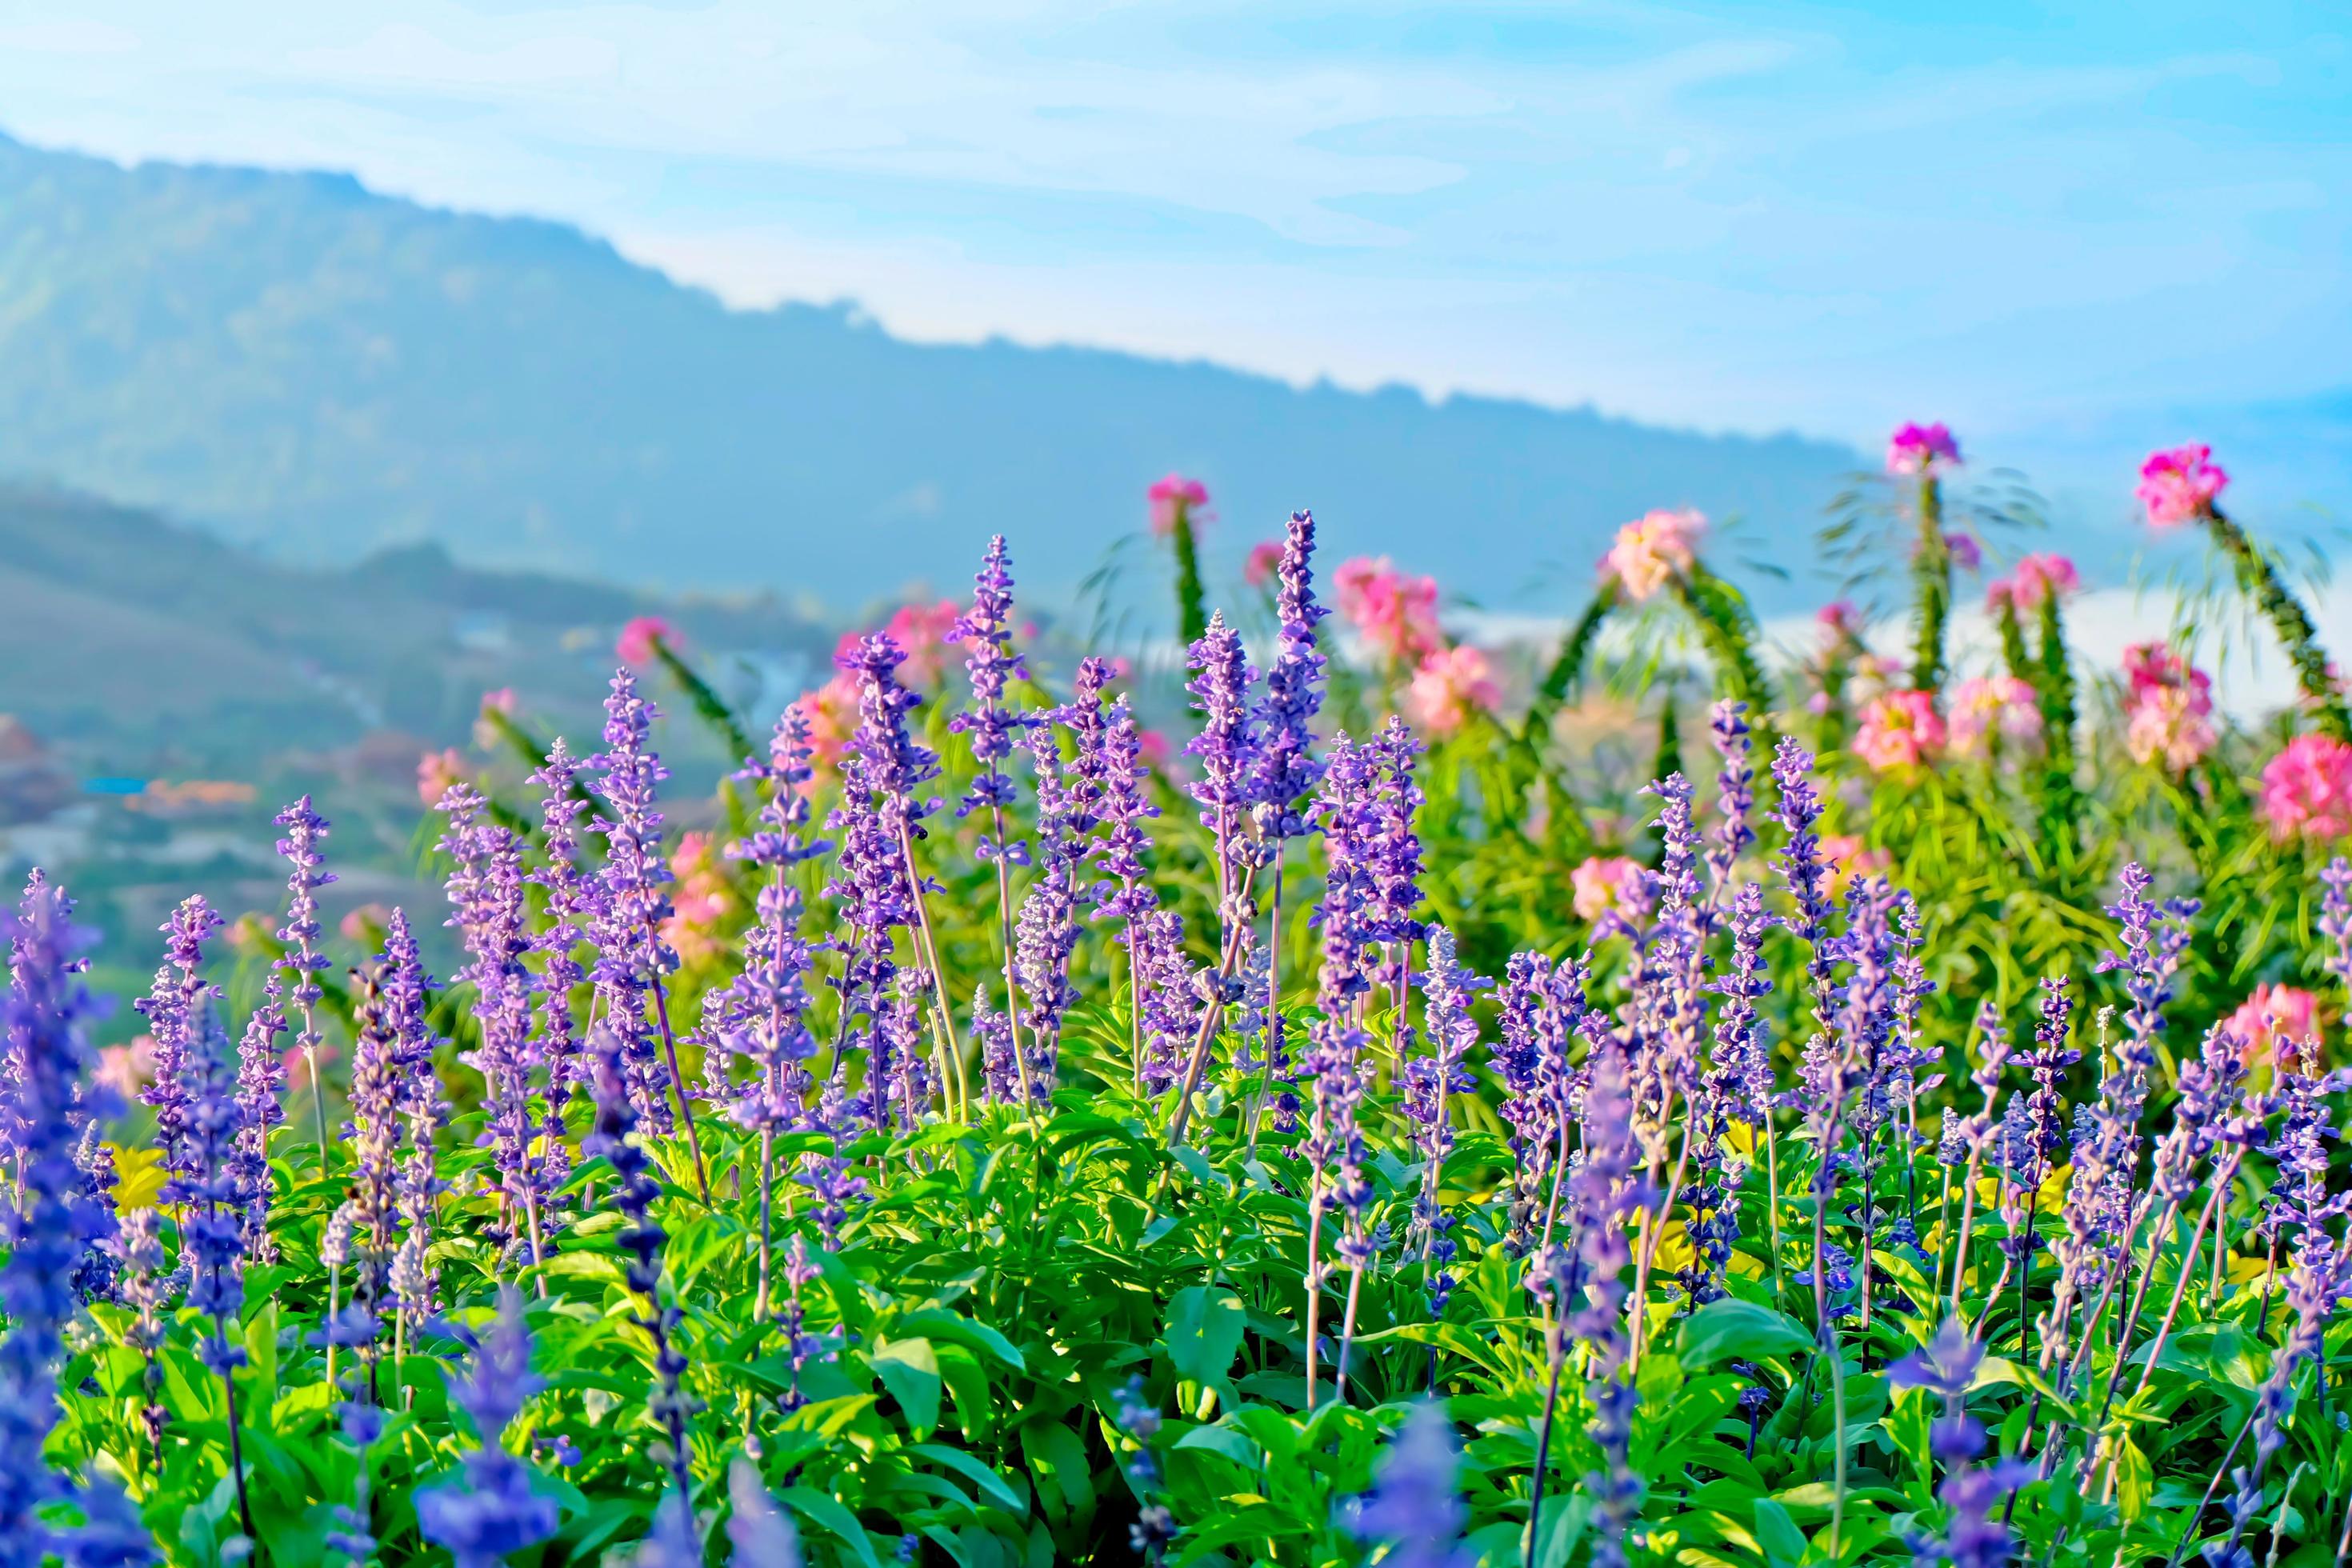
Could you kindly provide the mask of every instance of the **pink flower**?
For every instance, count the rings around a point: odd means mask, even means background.
[[[1426,654],[1412,679],[1405,699],[1417,722],[1434,735],[1449,735],[1460,730],[1473,713],[1491,711],[1499,700],[1499,690],[1486,653],[1466,645]]]
[[[698,830],[683,834],[668,865],[675,879],[671,915],[662,923],[663,939],[688,962],[698,962],[715,955],[719,952],[718,925],[733,903],[710,835]]]
[[[1868,849],[1859,836],[1844,834],[1822,835],[1821,841],[1822,854],[1832,869],[1827,889],[1832,898],[1843,897],[1845,888],[1856,875],[1874,875],[1891,866],[1891,856],[1884,849]]]
[[[1975,677],[1960,681],[1952,689],[1948,736],[1951,752],[1963,757],[1985,754],[1995,736],[2004,742],[2028,743],[2042,734],[2042,721],[2036,692],[2030,683],[2015,676]]]
[[[483,695],[473,731],[474,742],[478,747],[487,751],[496,746],[499,738],[499,731],[488,721],[491,714],[512,716],[518,710],[517,695],[511,686],[486,691]]]
[[[1955,438],[1943,422],[1925,424],[1907,422],[1897,427],[1890,438],[1885,465],[1887,473],[1897,475],[1926,475],[1935,470],[1938,465],[1956,466],[1962,462]]]
[[[1982,548],[1972,534],[1955,531],[1944,535],[1944,542],[1953,563],[1964,570],[1974,571],[1979,569],[1982,563]]]
[[[287,1047],[281,1054],[280,1067],[289,1084],[314,1087],[310,1081],[310,1070],[304,1050],[299,1046]],[[340,1054],[339,1047],[331,1044],[320,1044],[315,1049],[316,1059],[320,1066],[336,1059]]]
[[[1170,768],[1175,754],[1173,744],[1164,732],[1150,729],[1142,729],[1138,731],[1138,748],[1140,760],[1153,770],[1164,772]]]
[[[835,769],[857,725],[859,715],[859,694],[854,679],[845,673],[836,673],[825,685],[804,693],[794,704],[809,725],[813,762],[819,772]],[[814,778],[805,788],[814,786]]]
[[[1370,644],[1396,662],[1416,661],[1443,646],[1436,613],[1437,586],[1433,578],[1402,574],[1389,557],[1355,557],[1339,565],[1333,577],[1340,616]]]
[[[422,753],[417,765],[416,773],[419,798],[427,808],[436,806],[449,788],[467,780],[467,763],[462,753],[453,748]]]
[[[1632,858],[1622,857],[1591,857],[1570,870],[1574,912],[1587,921],[1596,921],[1622,906],[1628,893],[1639,890],[1644,869]]]
[[[2134,759],[2143,764],[2160,761],[2167,770],[2179,774],[2194,766],[2210,752],[2219,736],[2210,718],[2210,699],[2201,700],[2192,689],[2179,688],[2156,688],[2130,706],[2126,715],[2126,746]]]
[[[1946,725],[1930,693],[1918,690],[1894,690],[1879,697],[1867,707],[1853,742],[1853,752],[1874,771],[1886,772],[1915,767],[1944,751],[1948,737]]]
[[[373,949],[381,944],[390,916],[389,909],[381,902],[372,902],[356,907],[343,916],[338,926],[339,931],[346,941]]]
[[[1991,580],[1986,586],[1986,607],[1988,613],[1998,616],[2006,612],[2013,613],[2017,607],[2016,584],[2012,579],[2005,577]]]
[[[1173,534],[1180,514],[1196,526],[1208,520],[1208,493],[1202,482],[1171,473],[1148,488],[1151,531],[1163,537]]]
[[[1610,550],[1605,553],[1600,565],[1602,576],[1613,576],[1633,602],[1646,601],[1677,574],[1688,572],[1696,563],[1696,543],[1706,526],[1705,516],[1694,509],[1654,510],[1621,527]]]
[[[1283,546],[1280,541],[1267,540],[1253,545],[1245,558],[1244,575],[1245,583],[1251,587],[1263,587],[1272,581],[1280,563]]]
[[[1857,634],[1860,625],[1860,613],[1852,601],[1841,599],[1823,605],[1816,612],[1815,620],[1823,631],[1825,640],[1832,644],[1840,643]]]
[[[102,1047],[99,1053],[99,1065],[94,1075],[97,1081],[128,1100],[154,1076],[154,1040],[152,1035],[142,1034],[125,1045]]]
[[[615,655],[625,665],[638,666],[646,664],[656,658],[656,642],[668,643],[674,640],[673,627],[659,616],[646,616],[633,618],[624,627],[615,644]]]
[[[2021,612],[2038,609],[2046,597],[2063,597],[2079,588],[2079,573],[2069,558],[2051,552],[2026,555],[2018,562],[2010,581],[2010,591],[2016,607]]]
[[[945,675],[950,632],[962,612],[955,600],[944,599],[930,605],[907,605],[895,611],[884,628],[907,656],[898,671],[901,681],[917,688],[935,688]]]
[[[2273,1055],[2280,1045],[2295,1046],[2319,1040],[2318,997],[2309,990],[2264,983],[2257,985],[2250,996],[2224,1022],[2224,1026],[2242,1041],[2249,1059]]]
[[[2129,685],[2131,700],[2137,702],[2154,691],[2181,689],[2189,693],[2196,712],[2202,714],[2211,712],[2210,677],[2190,666],[2185,658],[2159,640],[2128,646],[2122,659]]]
[[[2210,513],[2214,500],[2229,482],[2226,471],[2210,461],[2210,447],[2194,443],[2149,454],[2144,462],[2136,495],[2146,506],[2149,523],[2159,528],[2179,526]]]
[[[2268,824],[2274,837],[2282,841],[2299,838],[2309,842],[2333,842],[2352,834],[2352,745],[2322,735],[2305,734],[2292,741],[2264,767],[2259,790],[2258,813]]]

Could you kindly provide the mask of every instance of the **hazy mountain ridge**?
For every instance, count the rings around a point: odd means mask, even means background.
[[[1487,599],[1509,599],[1545,562],[1566,563],[1577,583],[1611,527],[1653,504],[1687,504],[1750,520],[1768,540],[1809,532],[1854,452],[1826,441],[1696,435],[1503,400],[1291,385],[1229,370],[1084,349],[918,345],[895,340],[845,307],[733,311],[557,223],[445,213],[369,194],[350,177],[108,162],[0,141],[0,466],[203,521],[288,559],[345,559],[393,541],[437,538],[467,560],[652,584],[780,587],[855,605],[976,553],[988,531],[1007,531],[1038,587],[1067,587],[1141,518],[1141,485],[1171,467],[1207,478],[1223,521],[1213,547],[1230,560],[1295,505],[1314,504],[1339,550],[1395,552]]]

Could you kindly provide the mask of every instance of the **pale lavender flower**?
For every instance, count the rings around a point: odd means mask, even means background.
[[[323,1097],[324,1089],[317,1080],[317,1052],[324,1038],[318,1026],[317,1009],[325,994],[315,977],[331,967],[331,959],[319,948],[321,936],[317,891],[337,880],[333,873],[325,870],[320,847],[330,832],[330,822],[314,810],[307,794],[273,819],[285,835],[277,844],[277,852],[289,863],[288,913],[276,936],[286,950],[279,965],[291,973],[285,999],[301,1019],[293,1043],[311,1066],[313,1097]]]
[[[486,801],[462,782],[446,792],[438,805],[450,825],[438,847],[456,862],[446,887],[454,912],[447,924],[459,931],[469,961],[454,978],[473,984],[479,1045],[461,1058],[481,1076],[493,1161],[506,1199],[499,1240],[510,1245],[528,1240],[533,1263],[542,1260],[536,1203],[542,1185],[531,1147],[538,1127],[530,1100],[530,1036],[534,980],[525,961],[534,943],[529,926],[522,841],[509,829],[486,817]],[[527,1216],[525,1234],[515,1234],[514,1216]]]
[[[797,1534],[788,1515],[767,1490],[755,1466],[740,1455],[730,1467],[729,1480],[731,1512],[725,1529],[732,1552],[730,1568],[802,1568],[803,1561]]]
[[[1252,778],[1257,765],[1257,725],[1249,702],[1255,674],[1246,661],[1241,637],[1217,612],[1189,651],[1192,678],[1186,685],[1202,717],[1202,728],[1185,749],[1200,763],[1199,774],[1187,788],[1202,809],[1202,821],[1215,837],[1223,946],[1231,947],[1240,911],[1234,904],[1244,850],[1242,837],[1244,815],[1253,803]]]
[[[473,1352],[470,1376],[451,1385],[452,1396],[472,1419],[478,1444],[465,1455],[458,1480],[420,1491],[415,1500],[419,1529],[425,1539],[450,1551],[458,1568],[498,1568],[509,1555],[552,1537],[561,1523],[556,1500],[534,1493],[531,1468],[505,1447],[502,1436],[531,1394],[544,1385],[530,1368],[531,1342],[520,1295],[510,1285],[500,1285],[497,1316],[480,1335],[456,1329]]]
[[[166,1175],[186,1171],[186,1126],[191,1111],[187,1101],[186,1068],[194,1046],[194,1033],[199,1013],[219,992],[202,978],[205,942],[226,923],[200,894],[183,900],[161,928],[166,937],[166,964],[157,971],[151,994],[132,1005],[146,1019],[153,1043],[153,1078],[139,1098],[154,1110],[156,1142]]]
[[[669,1099],[674,1086],[671,1071],[656,1051],[646,1014],[648,999],[657,994],[662,975],[677,967],[677,955],[661,938],[660,929],[672,909],[664,887],[673,879],[661,852],[663,816],[656,805],[658,785],[669,773],[649,744],[656,710],[637,693],[635,675],[625,667],[615,671],[605,705],[604,750],[587,763],[601,770],[601,806],[589,826],[606,840],[600,894],[590,933],[598,952],[594,969],[604,1018],[614,1029],[626,1085],[637,1114],[657,1133],[668,1133],[676,1124]]]
[[[1471,1010],[1476,994],[1493,984],[1458,962],[1454,935],[1441,926],[1430,931],[1428,969],[1423,979],[1430,1054],[1413,1057],[1404,1067],[1402,1109],[1411,1127],[1411,1135],[1427,1168],[1415,1199],[1412,1223],[1421,1235],[1430,1313],[1440,1318],[1456,1281],[1447,1268],[1457,1249],[1450,1235],[1455,1222],[1439,1200],[1440,1172],[1454,1141],[1449,1112],[1454,1098],[1475,1089],[1476,1080],[1465,1064],[1481,1034]]]
[[[1133,919],[1156,908],[1158,901],[1146,861],[1151,841],[1142,824],[1160,814],[1145,791],[1150,771],[1140,759],[1140,737],[1128,698],[1121,696],[1112,703],[1101,740],[1102,758],[1097,770],[1103,781],[1099,816],[1110,829],[1087,850],[1106,878],[1091,890],[1098,917]],[[1082,752],[1080,767],[1095,768]]]
[[[798,705],[788,707],[777,723],[767,762],[749,761],[741,776],[766,784],[757,830],[728,847],[727,856],[766,876],[754,898],[756,921],[743,938],[743,964],[736,977],[705,1001],[706,1049],[717,1057],[731,1053],[749,1061],[753,1075],[736,1096],[733,1116],[740,1125],[779,1132],[796,1124],[811,1080],[803,1063],[814,1056],[817,1045],[805,1022],[811,1001],[805,980],[813,965],[813,949],[801,933],[803,902],[793,868],[831,847],[806,835],[813,810],[802,786],[813,776],[810,727]]]
[[[1265,674],[1265,691],[1254,721],[1259,746],[1255,757],[1254,799],[1271,809],[1264,831],[1278,843],[1308,831],[1297,803],[1315,788],[1320,772],[1312,753],[1312,722],[1321,705],[1325,658],[1317,647],[1317,626],[1329,612],[1314,598],[1312,563],[1315,524],[1310,511],[1296,511],[1289,518],[1279,566],[1276,602],[1278,637],[1276,651]]]
[[[1442,1405],[1431,1401],[1415,1404],[1394,1435],[1379,1465],[1372,1490],[1358,1500],[1341,1523],[1358,1540],[1391,1543],[1381,1562],[1389,1568],[1463,1568],[1475,1560],[1460,1539],[1468,1516],[1457,1486],[1461,1447]]]
[[[241,1194],[243,1244],[248,1255],[264,1263],[275,1259],[278,1251],[268,1231],[269,1212],[275,1191],[275,1177],[268,1162],[268,1135],[286,1120],[282,1100],[285,1086],[284,1057],[278,1041],[287,1031],[280,979],[274,973],[265,983],[264,1002],[250,1015],[237,1054],[237,1093],[242,1126],[230,1166]]]
[[[1078,810],[1062,779],[1058,757],[1049,734],[1034,730],[1026,737],[1035,771],[1038,808],[1037,874],[1023,898],[1015,936],[1014,968],[1027,1005],[1023,1020],[1030,1031],[1027,1084],[1033,1099],[1048,1102],[1057,1078],[1060,1039],[1065,1016],[1078,995],[1069,980],[1069,963],[1077,941],[1077,868],[1084,848]]]
[[[1019,791],[1003,765],[1033,721],[1006,704],[1010,682],[1029,679],[1023,659],[1011,647],[1013,585],[1005,538],[993,536],[976,582],[971,607],[948,630],[948,639],[967,645],[973,650],[966,661],[973,698],[970,710],[952,717],[950,730],[969,736],[978,771],[971,787],[958,805],[957,816],[987,810],[1001,834],[1003,809],[1017,801]],[[989,860],[1002,853],[1014,864],[1026,864],[1026,847],[1020,842],[1000,843],[994,834],[983,834],[977,847],[981,859]]]

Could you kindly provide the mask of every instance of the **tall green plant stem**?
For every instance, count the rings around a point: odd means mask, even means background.
[[[2213,539],[2231,563],[2242,590],[2252,597],[2270,621],[2296,671],[2300,688],[2324,731],[2338,741],[2352,742],[2352,721],[2330,676],[2326,657],[2307,612],[2282,578],[2277,567],[2242,527],[2217,508],[2210,508],[2204,519]]]
[[[1945,646],[1951,595],[1951,552],[1943,529],[1943,512],[1939,479],[1931,473],[1921,478],[1918,498],[1918,536],[1914,546],[1915,632],[1911,686],[1916,690],[1932,691],[1940,689],[1946,670]]]
[[[1206,628],[1205,593],[1200,569],[1196,535],[1190,505],[1181,500],[1174,503],[1171,531],[1176,567],[1176,590],[1181,637],[1188,646],[1204,635]]]

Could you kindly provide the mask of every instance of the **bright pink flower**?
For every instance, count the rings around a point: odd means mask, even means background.
[[[667,644],[675,642],[673,629],[666,620],[658,616],[646,616],[634,618],[624,626],[615,645],[615,655],[623,663],[632,666],[643,666],[656,658],[656,645],[657,641]]]
[[[1244,574],[1245,583],[1252,587],[1262,587],[1272,581],[1279,565],[1283,546],[1281,541],[1266,540],[1253,545],[1244,561]]]
[[[1706,527],[1705,515],[1693,509],[1674,510],[1654,510],[1621,527],[1612,544],[1601,562],[1601,575],[1616,578],[1630,599],[1637,603],[1649,599],[1676,575],[1689,571],[1696,563],[1696,545]]]
[[[418,795],[427,808],[436,806],[449,788],[467,779],[466,758],[457,750],[453,748],[436,752],[426,752],[420,756],[416,771]]]
[[[2162,641],[2148,641],[2126,647],[2122,662],[2129,683],[2130,700],[2136,702],[2156,690],[2183,690],[2189,693],[2193,710],[2201,715],[2212,711],[2210,675],[2190,666],[2185,658]]]
[[[1926,475],[1940,466],[1958,466],[1962,460],[1954,437],[1943,422],[1926,424],[1907,422],[1897,427],[1890,438],[1885,467],[1890,475]]]
[[[907,656],[898,671],[900,680],[912,687],[926,689],[939,685],[946,671],[949,633],[961,614],[961,608],[955,600],[944,599],[930,605],[907,605],[895,611],[884,628]]]
[[[1937,711],[1933,695],[1921,690],[1896,690],[1879,697],[1867,707],[1853,742],[1853,752],[1874,771],[1885,772],[1914,767],[1944,751],[1948,738],[1945,721]]]
[[[2257,808],[2276,839],[2328,843],[2352,835],[2352,745],[2322,735],[2305,734],[2293,740],[2263,768]]]
[[[2258,984],[2247,1000],[2226,1019],[2223,1026],[2245,1043],[2245,1055],[2251,1059],[2273,1055],[2279,1046],[2296,1046],[2319,1040],[2318,998],[2313,992],[2301,988],[2266,984]]]
[[[1434,735],[1449,735],[1460,730],[1473,713],[1492,711],[1501,696],[1486,653],[1465,645],[1427,654],[1412,679],[1405,699],[1415,721]]]
[[[310,1080],[310,1066],[301,1047],[289,1047],[281,1053],[281,1069],[290,1086],[315,1087]],[[321,1067],[338,1058],[341,1050],[334,1044],[320,1044],[315,1049],[316,1061]]]
[[[2005,611],[2013,611],[2017,606],[2017,585],[2011,578],[2004,577],[1990,580],[1986,586],[1986,605],[1987,612],[1997,616]]]
[[[484,691],[480,705],[483,711],[495,711],[511,716],[518,710],[519,700],[514,689],[509,686]]]
[[[1164,773],[1171,766],[1175,754],[1173,744],[1164,732],[1150,729],[1142,729],[1138,731],[1138,750],[1140,760],[1151,769]]]
[[[2159,762],[2171,773],[2184,773],[2208,755],[2219,738],[2210,716],[2210,700],[2189,688],[2158,687],[2151,689],[2129,706],[2126,714],[2126,745],[2129,753],[2140,763]]]
[[[2027,554],[2017,563],[2009,584],[2015,606],[2022,613],[2038,609],[2046,597],[2053,595],[2062,598],[2079,588],[2079,572],[2068,557],[2053,552]]]
[[[1342,617],[1371,645],[1397,663],[1414,662],[1443,646],[1436,611],[1438,592],[1434,578],[1401,573],[1388,556],[1377,558],[1357,557],[1342,563],[1333,574],[1338,604]]]
[[[2210,461],[2210,447],[2194,443],[2150,454],[2143,464],[2136,496],[2145,504],[2151,525],[2168,527],[2188,523],[2210,512],[2216,498],[2228,484],[2227,472]]]
[[[390,918],[391,910],[382,902],[371,902],[355,907],[343,916],[338,926],[339,932],[349,942],[371,949],[380,946]]]
[[[1571,869],[1570,878],[1576,915],[1590,922],[1623,906],[1627,894],[1639,889],[1644,869],[1635,861],[1625,857],[1591,857]]]
[[[688,963],[705,960],[719,952],[718,925],[733,903],[713,841],[708,832],[691,831],[683,834],[668,863],[674,879],[671,915],[662,922],[662,938]]]
[[[1846,834],[1822,835],[1821,841],[1822,854],[1832,870],[1827,889],[1832,898],[1841,898],[1848,885],[1856,875],[1874,875],[1885,869],[1893,863],[1886,850],[1866,848],[1860,836]]]
[[[1171,473],[1149,487],[1150,526],[1153,532],[1163,537],[1173,533],[1180,513],[1196,527],[1208,520],[1208,492],[1200,481]]]
[[[1841,599],[1823,605],[1816,613],[1815,620],[1822,628],[1826,641],[1835,644],[1857,634],[1861,624],[1860,613],[1852,601]]]
[[[2042,721],[2035,690],[2029,682],[2011,675],[1964,679],[1952,689],[1948,729],[1951,751],[1960,756],[1978,756],[1989,751],[1993,739],[2021,744],[2035,740],[2042,733]]]

